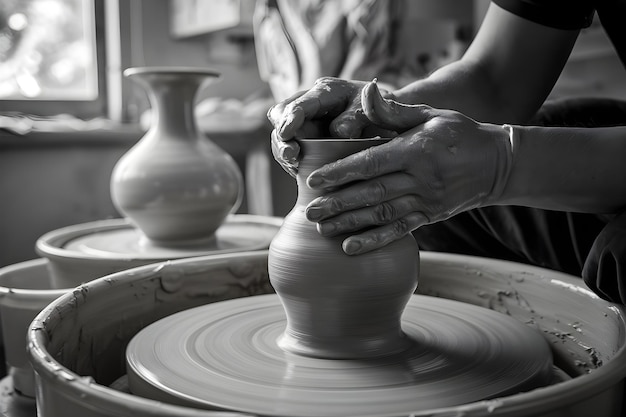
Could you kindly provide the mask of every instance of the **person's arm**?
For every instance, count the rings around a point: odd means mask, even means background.
[[[409,106],[385,99],[379,94],[375,83],[370,83],[363,91],[362,99],[365,115],[386,128],[407,129],[415,120],[419,123],[391,141],[323,166],[309,175],[306,182],[310,187],[328,190],[324,195],[312,201],[306,209],[307,218],[318,223],[320,234],[328,236],[348,234],[342,245],[347,254],[360,254],[380,247],[423,225],[445,220],[463,211],[491,205],[518,205],[546,209],[598,213],[616,213],[626,210],[626,171],[622,159],[626,152],[626,127],[588,128],[525,127],[516,126],[511,129],[498,124],[480,123],[458,112],[419,105]]]
[[[528,21],[492,4],[489,8],[479,32],[461,60],[444,66],[425,79],[414,82],[392,93],[397,101],[409,104],[426,104],[436,108],[457,110],[479,121],[495,123],[523,123],[538,110],[552,88],[570,53],[580,30],[554,29]],[[358,114],[362,111],[360,96],[366,83],[327,77],[319,80],[310,90],[299,93],[271,108],[267,115],[275,128],[272,135],[272,149],[275,159],[294,176],[297,169],[300,148],[291,139],[297,136],[302,137],[303,127],[309,122],[319,122],[328,127],[328,137],[358,137],[371,135],[371,122]]]
[[[546,27],[519,17],[492,3],[476,36],[462,59],[441,68],[429,76],[394,92],[397,101],[409,104],[427,104],[432,107],[459,111],[477,120],[495,123],[523,123],[536,112],[550,92],[563,69],[578,35],[579,30],[563,30]]]
[[[442,67],[426,78],[414,82],[394,92],[393,96],[397,101],[409,104],[425,104],[437,108],[457,110],[479,121],[498,123],[523,123],[537,111],[549,93],[563,68],[580,30],[562,30],[540,25],[521,18],[492,3],[475,38],[461,60]],[[298,135],[307,121],[319,121],[328,127],[328,135],[335,137],[358,137],[372,133],[366,129],[372,124],[366,118],[358,117],[361,107],[360,96],[365,82],[326,77],[318,80],[310,90],[301,92],[277,104],[268,112],[268,116],[275,129],[272,138],[272,147],[275,157],[291,173],[296,171],[299,148],[289,140]]]
[[[496,204],[519,205],[554,210],[597,213],[614,213],[623,211],[626,207],[626,171],[623,160],[626,153],[626,126],[598,128],[567,128],[515,126],[513,130],[513,157],[510,175],[503,193]]]

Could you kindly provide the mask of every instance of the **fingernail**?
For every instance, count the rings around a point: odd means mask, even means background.
[[[334,127],[334,130],[338,137],[347,137],[345,138],[353,137],[354,131],[353,127],[348,123],[344,122],[339,122],[341,123],[337,123]]]
[[[297,154],[295,153],[293,148],[287,146],[283,146],[279,151],[280,157],[284,160],[291,164],[295,163],[297,160]]]
[[[275,113],[277,109],[277,105],[273,105],[275,106],[270,107],[267,112],[266,115],[269,120],[274,124],[278,117],[275,115],[273,114]]]
[[[322,212],[321,208],[317,207],[308,207],[306,210],[306,216],[308,220],[312,221],[316,221],[321,219],[322,217]]]
[[[323,184],[324,181],[322,177],[313,175],[312,175],[307,178],[307,183],[308,187],[313,188],[319,187],[319,186]]]
[[[362,246],[360,242],[356,240],[350,240],[348,239],[343,242],[343,249],[346,254],[351,255],[357,254],[361,250]]]
[[[323,223],[318,223],[317,225],[317,229],[320,234],[325,235],[335,232],[336,228],[335,224],[331,222],[327,222]]]
[[[285,138],[285,130],[293,123],[294,119],[294,114],[289,112],[281,124],[278,130],[279,133],[282,138]]]

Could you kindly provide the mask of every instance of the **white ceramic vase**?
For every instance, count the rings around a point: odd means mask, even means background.
[[[242,175],[235,161],[224,151],[198,130],[194,112],[194,100],[198,91],[208,82],[220,77],[218,72],[191,68],[140,67],[127,69],[123,74],[144,87],[148,93],[152,111],[150,128],[134,147],[129,150],[116,164],[111,179],[111,195],[113,202],[122,215],[130,219],[145,235],[150,243],[162,246],[192,246],[208,244],[215,240],[215,232],[229,214],[239,207],[243,191]]]

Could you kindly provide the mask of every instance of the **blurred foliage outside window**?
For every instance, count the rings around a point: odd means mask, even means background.
[[[98,96],[98,82],[96,48],[94,0],[0,0],[0,100],[95,100]]]

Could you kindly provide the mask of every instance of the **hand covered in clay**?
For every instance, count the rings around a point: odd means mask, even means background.
[[[606,300],[617,303],[626,304],[626,211],[610,221],[602,230],[596,238],[585,262],[582,274],[583,279],[589,288]]]
[[[375,83],[370,83],[362,92],[364,112],[371,121],[385,128],[400,131],[411,128],[389,142],[349,156],[341,160],[326,165],[311,173],[307,180],[309,187],[329,190],[326,194],[312,201],[306,209],[307,219],[318,223],[318,231],[325,236],[350,234],[343,242],[343,251],[348,254],[359,254],[379,248],[406,235],[420,226],[444,220],[460,212],[481,206],[495,204],[504,188],[511,168],[512,154],[508,131],[497,125],[479,123],[455,111],[435,109],[425,105],[408,106],[381,98]]]
[[[381,128],[373,124],[363,113],[361,103],[361,92],[367,83],[360,81],[353,81],[329,77],[324,77],[317,80],[310,90],[297,93],[293,96],[273,106],[268,112],[268,118],[274,126],[271,136],[271,147],[274,158],[289,173],[293,176],[297,174],[298,159],[300,150],[298,144],[290,139],[297,138],[333,137],[342,138],[357,138],[367,136],[377,136],[392,137],[398,134]],[[392,94],[384,90],[383,95],[389,96]]]

